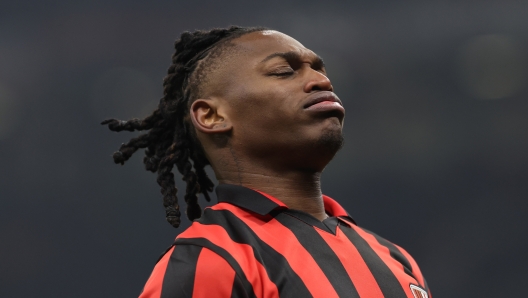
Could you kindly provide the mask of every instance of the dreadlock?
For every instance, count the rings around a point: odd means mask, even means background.
[[[177,228],[180,224],[180,214],[174,177],[172,170],[175,165],[187,184],[184,199],[187,205],[186,212],[187,216],[191,221],[200,217],[202,210],[198,203],[198,194],[202,193],[207,201],[211,201],[208,193],[213,191],[214,185],[203,168],[210,164],[188,120],[189,107],[193,100],[199,96],[200,84],[205,80],[207,69],[213,60],[219,57],[224,47],[228,41],[248,33],[265,30],[265,28],[250,28],[233,26],[225,29],[215,29],[208,31],[199,30],[192,32],[184,32],[175,43],[175,52],[172,56],[172,62],[163,81],[164,92],[157,109],[150,115],[143,119],[132,119],[127,121],[115,119],[104,120],[101,124],[108,125],[109,129],[116,132],[125,131],[149,131],[136,137],[121,145],[118,151],[113,154],[114,163],[123,165],[139,148],[145,148],[145,156],[143,160],[146,170],[157,173],[157,182],[160,186],[167,220],[172,226]]]

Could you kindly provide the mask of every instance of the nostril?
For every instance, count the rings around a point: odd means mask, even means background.
[[[313,73],[317,73],[317,77],[311,77],[309,81],[305,83],[304,88],[303,88],[305,92],[318,91],[333,91],[333,87],[329,79],[323,74],[319,72],[315,72]]]

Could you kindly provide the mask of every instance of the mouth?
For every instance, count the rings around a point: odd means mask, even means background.
[[[333,92],[329,91],[320,91],[309,96],[304,105],[303,104],[303,109],[307,111],[312,112],[318,113],[336,111],[344,117],[345,110],[340,99]]]

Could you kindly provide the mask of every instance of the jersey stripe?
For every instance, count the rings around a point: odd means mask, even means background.
[[[230,298],[246,298],[250,297],[246,291],[245,290],[242,282],[239,276],[235,273],[234,279],[233,281],[232,290]]]
[[[172,247],[160,258],[143,291],[140,298],[162,298],[177,297],[200,298],[208,297],[259,298],[335,297],[406,298],[414,297],[412,288],[425,295],[421,288],[431,293],[414,259],[403,249],[367,230],[360,228],[339,204],[327,197],[323,197],[326,211],[331,217],[321,222],[309,214],[298,210],[293,210],[271,196],[241,186],[231,185],[220,185],[217,189],[219,203],[206,209],[203,216],[177,237]]]
[[[239,278],[241,286],[244,288],[244,292],[247,293],[247,297],[252,298],[256,298],[252,284],[248,280],[244,272],[241,267],[233,257],[231,254],[221,247],[204,238],[177,238],[175,242],[176,244],[194,246],[201,246],[207,248],[216,253],[226,260],[229,264],[234,270],[237,277]]]
[[[409,255],[407,251],[406,251],[402,248],[396,245],[394,245],[409,261],[411,266],[413,266],[410,268],[413,268],[413,272],[416,272],[416,274],[415,274],[420,284],[424,289],[427,288],[424,281],[423,276],[417,264],[413,258]]]
[[[424,277],[421,271],[416,262],[405,249],[402,248],[397,245],[394,246],[399,249],[400,252],[408,258],[417,277],[418,277],[418,281],[423,288],[428,294],[429,298],[433,298],[432,297],[430,290]]]
[[[315,227],[311,228],[307,228],[305,223],[296,218],[292,214],[281,213],[276,216],[276,220],[291,230],[300,243],[311,255],[317,264],[321,269],[332,285],[339,297],[360,297],[342,262],[331,247],[327,238],[332,238],[335,236]]]
[[[252,257],[264,266],[268,277],[273,283],[277,289],[280,296],[291,297],[309,297],[310,293],[307,287],[288,262],[288,257],[273,249],[265,239],[260,239],[258,235],[242,220],[230,211],[226,210],[207,210],[209,216],[204,216],[204,221],[199,221],[204,224],[217,224],[223,227],[234,242],[246,244],[253,248],[254,253]],[[228,204],[221,204],[224,205],[232,206]],[[284,283],[288,283],[287,287]]]
[[[227,231],[221,226],[214,224],[206,224],[198,222],[194,222],[192,228],[180,235],[178,239],[193,238],[197,238],[203,235],[209,235],[207,239],[215,245],[220,246],[230,254],[240,266],[249,282],[253,285],[253,289],[257,297],[262,297],[262,293],[264,293],[264,289],[271,292],[274,290],[278,297],[278,292],[277,288],[273,282],[271,282],[265,269],[260,262],[251,262],[256,253],[250,245],[233,241]]]
[[[192,298],[209,298],[213,296],[220,297],[230,297],[232,293],[233,284],[235,276],[235,272],[227,262],[227,261],[217,254],[206,248],[203,248],[197,261],[196,269],[193,292]]]
[[[277,260],[271,260],[271,263],[267,262],[263,264],[269,270],[270,278],[276,283],[281,295],[283,295],[282,289],[290,289],[297,288],[294,293],[285,295],[285,297],[339,297],[330,282],[309,253],[297,240],[293,232],[270,216],[264,228],[258,221],[255,221],[255,215],[226,203],[220,203],[210,208],[217,210],[227,210],[223,214],[219,214],[220,218],[225,218],[229,222],[235,223],[234,226],[243,225],[249,227],[248,233],[255,234],[254,238],[248,237],[244,237],[240,240],[255,239],[259,239],[255,244],[260,246],[255,250],[260,251],[264,250],[269,251],[268,246],[274,251],[282,256],[281,262],[289,263],[285,271],[284,265],[274,264]],[[296,280],[283,275],[291,269],[295,274]],[[296,282],[294,287],[289,283]],[[287,282],[289,286],[281,285]],[[286,239],[289,241],[281,241],[281,239]],[[280,234],[280,238],[276,237]]]
[[[357,249],[360,254],[376,280],[384,296],[393,298],[404,297],[413,297],[406,294],[405,290],[391,270],[383,261],[380,257],[370,246],[367,241],[358,234],[358,229],[353,225],[349,227],[345,226],[341,226],[344,233],[350,241]],[[407,286],[407,292],[411,290],[407,284]]]
[[[390,256],[402,264],[404,272],[418,281],[423,288],[423,281],[420,276],[420,274],[413,274],[413,267],[408,260],[413,258],[407,258],[400,248],[388,241],[380,237],[376,234],[370,231],[364,229],[362,230],[366,232],[376,238],[376,239],[381,245],[386,247],[390,251]]]
[[[161,291],[164,277],[167,266],[172,253],[174,249],[174,245],[167,250],[165,254],[161,256],[156,265],[145,285],[143,290],[139,297],[140,298],[157,298],[161,297]]]
[[[170,259],[166,269],[161,292],[161,298],[181,297],[184,298],[192,298],[192,294],[194,285],[194,279],[196,268],[196,264],[202,248],[198,246],[180,245],[176,245],[174,249],[170,255]]]
[[[355,246],[351,245],[347,238],[343,233],[339,226],[336,231],[336,236],[330,235],[321,231],[318,231],[332,249],[337,255],[340,261],[345,267],[347,276],[350,276],[358,292],[360,297],[379,298],[383,298],[384,296],[377,282],[363,258]],[[348,242],[346,251],[343,248],[343,241]]]
[[[413,277],[408,276],[401,274],[396,274],[401,271],[403,265],[400,263],[395,263],[389,253],[388,255],[389,249],[386,247],[381,245],[377,242],[375,237],[369,233],[365,232],[363,229],[356,227],[355,231],[364,238],[370,240],[371,245],[378,245],[376,252],[377,254],[393,273],[396,277],[401,286],[410,298],[412,294],[410,287],[410,283],[419,284],[419,282]],[[386,253],[379,253],[384,251],[384,249]]]

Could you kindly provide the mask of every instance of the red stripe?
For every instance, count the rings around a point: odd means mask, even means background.
[[[257,235],[263,241],[269,245],[276,251],[284,256],[293,270],[301,279],[314,297],[324,297],[329,298],[338,296],[330,282],[309,253],[299,242],[291,230],[288,229],[275,219],[271,218],[267,222],[257,219],[254,214],[248,212],[232,205],[224,203],[220,203],[210,208],[217,210],[229,210],[248,225]]]
[[[278,290],[275,284],[270,280],[264,267],[258,261],[254,261],[254,254],[253,249],[250,245],[237,243],[232,241],[225,229],[217,225],[203,225],[197,222],[194,222],[191,227],[178,236],[179,239],[186,238],[202,238],[207,234],[207,239],[214,244],[223,248],[237,261],[248,280],[252,284],[256,297],[262,297],[269,293],[270,297],[278,297]],[[208,285],[208,282],[198,285]]]
[[[389,249],[385,246],[381,245],[374,236],[364,231],[360,228],[354,225],[350,227],[352,227],[371,247],[374,251],[382,260],[386,264],[393,274],[397,279],[406,293],[408,297],[412,297],[412,292],[410,288],[410,284],[416,282],[413,278],[405,273],[402,264],[391,257]]]
[[[175,248],[176,247],[172,247],[159,261],[154,268],[152,273],[147,281],[143,291],[139,297],[140,298],[161,298],[161,293],[163,281],[168,264],[171,255]]]
[[[348,216],[348,215],[345,209],[333,199],[325,195],[323,195],[324,206],[325,210],[328,213],[332,216],[338,217],[339,216]]]
[[[407,253],[404,249],[396,245],[395,245],[399,250],[407,259],[410,263],[412,267],[412,271],[415,276],[417,277],[419,284],[422,288],[425,288],[425,284],[422,273],[421,272],[416,262],[412,257],[411,255]]]
[[[232,289],[235,276],[235,272],[228,262],[217,254],[206,248],[203,248],[200,254],[197,262],[193,292],[192,298],[228,297],[231,296]]]
[[[315,230],[317,231],[335,253],[344,267],[353,283],[360,297],[378,298],[376,297],[384,298],[383,294],[377,282],[357,249],[342,232],[338,227],[335,236],[316,228]]]

